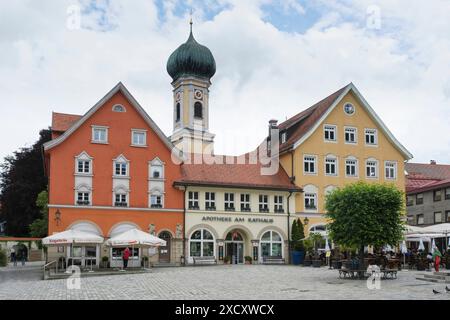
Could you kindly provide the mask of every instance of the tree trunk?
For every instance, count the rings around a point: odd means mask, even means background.
[[[360,247],[359,258],[359,268],[361,271],[359,276],[362,280],[364,277],[364,271],[361,270],[364,270],[364,247],[363,243]]]

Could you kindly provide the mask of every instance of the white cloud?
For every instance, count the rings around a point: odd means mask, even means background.
[[[322,17],[304,33],[284,33],[262,19],[265,15],[261,5],[278,2],[265,0],[259,1],[221,0],[207,2],[205,9],[196,5],[194,15],[194,33],[197,40],[212,50],[217,62],[217,74],[212,78],[210,114],[211,131],[216,134],[216,152],[237,154],[253,149],[267,133],[267,121],[272,118],[284,120],[352,81],[396,136],[416,156],[415,161],[435,160],[450,163],[450,137],[448,133],[450,90],[450,34],[450,23],[446,13],[450,10],[448,2],[436,1],[425,6],[419,2],[410,2],[378,1],[382,22],[380,30],[366,29],[367,8],[374,1],[339,2],[332,5],[324,1],[318,5],[323,13]],[[171,80],[165,69],[167,58],[174,49],[188,38],[189,14],[181,19],[173,13],[178,1],[165,1],[164,23],[159,22],[156,5],[149,1],[130,1],[121,0],[101,2],[102,12],[91,11],[82,16],[82,25],[91,28],[71,31],[66,28],[67,7],[75,1],[4,1],[0,3],[0,94],[3,103],[0,108],[3,112],[0,134],[3,138],[0,145],[0,158],[27,144],[31,144],[37,137],[38,130],[50,125],[51,111],[84,113],[119,81],[123,82],[167,135],[171,135],[172,123]],[[288,1],[283,5],[307,17],[309,11],[295,1]],[[205,21],[206,9],[227,6],[210,21]],[[95,29],[99,21],[106,25]]]

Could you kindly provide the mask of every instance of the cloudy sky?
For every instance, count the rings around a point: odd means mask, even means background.
[[[189,29],[189,11],[193,9],[195,38],[209,47],[216,58],[217,72],[212,79],[210,107],[210,131],[216,134],[216,153],[238,154],[253,149],[267,133],[268,120],[273,118],[283,121],[352,81],[402,144],[413,153],[416,162],[427,162],[431,159],[450,164],[450,1],[360,0],[356,1],[234,0],[179,1],[175,0],[106,0],[102,1],[80,0],[17,0],[0,2],[0,94],[1,100],[0,159],[22,146],[29,146],[37,139],[39,130],[50,125],[52,111],[83,114],[116,84],[121,80],[166,134],[170,136],[172,128],[172,103],[171,80],[165,69],[169,54],[187,40]]]

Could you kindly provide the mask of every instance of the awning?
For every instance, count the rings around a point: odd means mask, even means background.
[[[432,225],[422,228],[424,232],[432,233],[437,232],[435,233],[440,233],[444,234],[446,233],[450,233],[450,223],[444,223],[440,224]]]
[[[110,246],[132,246],[137,247],[142,246],[151,247],[166,246],[166,241],[159,238],[150,234],[137,229],[131,229],[114,237],[113,237],[106,241],[106,244]]]
[[[104,239],[103,237],[90,233],[77,230],[71,230],[67,230],[62,232],[57,233],[42,239],[42,243],[47,246],[52,245],[56,245],[56,246],[60,245],[75,244],[99,244],[103,243]]]

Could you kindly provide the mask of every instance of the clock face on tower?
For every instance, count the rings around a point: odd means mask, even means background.
[[[194,90],[194,95],[195,99],[200,100],[204,99],[203,98],[203,92],[200,90]]]

